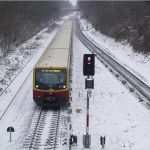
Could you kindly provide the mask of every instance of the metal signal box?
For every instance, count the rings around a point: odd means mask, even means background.
[[[89,78],[85,79],[85,89],[94,89],[94,79],[87,79]]]
[[[84,54],[83,61],[83,74],[86,76],[93,76],[95,73],[95,54]]]

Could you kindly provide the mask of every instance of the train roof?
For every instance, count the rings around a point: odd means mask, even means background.
[[[65,48],[66,49],[70,47],[70,42],[72,27],[72,22],[67,22],[67,24],[66,22],[62,28],[61,28],[54,41],[52,42],[51,46],[52,50],[54,48]]]
[[[69,60],[68,56],[69,58],[67,51],[66,53],[66,49],[50,49],[50,51],[48,51],[42,56],[43,60],[40,60],[36,66],[36,67],[40,68],[45,67],[67,67],[68,63],[68,58]]]
[[[44,68],[51,67],[55,68],[56,67],[60,67],[67,68],[69,62],[70,54],[71,35],[72,29],[72,21],[66,21],[62,27],[61,27],[56,36],[52,42],[47,48],[39,60],[35,67],[38,68]]]

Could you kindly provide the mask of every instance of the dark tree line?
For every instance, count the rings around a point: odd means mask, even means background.
[[[69,7],[70,8],[71,7],[69,3],[70,2],[64,1],[42,1],[21,1],[12,2],[8,1],[6,2],[1,0],[0,5],[0,48],[3,54],[3,56],[7,55],[8,51],[12,49],[13,46],[16,46],[26,40],[33,36],[36,33],[49,24],[53,22],[61,16],[68,12],[63,10],[63,8]]]
[[[81,10],[83,18],[84,17],[91,22],[94,26],[96,30],[100,30],[103,33],[113,37],[117,40],[127,40],[133,46],[136,51],[144,53],[149,53],[150,51],[150,2],[148,1],[131,1],[133,2],[127,1],[97,1],[89,1],[83,2],[85,1],[81,1],[77,4]]]

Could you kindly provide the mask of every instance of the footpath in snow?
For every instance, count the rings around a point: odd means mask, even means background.
[[[146,57],[143,54],[135,53],[133,49],[128,43],[122,42],[116,42],[115,39],[114,39],[103,34],[98,31],[95,30],[90,23],[89,23],[84,19],[82,19],[80,20],[81,28],[82,29],[84,34],[99,47],[103,48],[105,51],[119,62],[142,80],[147,84],[150,86],[150,75],[149,77],[150,71],[150,55]]]
[[[149,141],[150,135],[150,111],[143,106],[134,95],[127,90],[100,62],[96,58],[96,72],[94,77],[95,83],[95,88],[92,92],[92,98],[90,98],[90,129],[89,131],[91,135],[91,150],[101,150],[100,141],[100,136],[106,136],[106,150],[149,150],[150,145]],[[84,88],[85,80],[82,73],[83,53],[90,53],[84,45],[79,41],[77,37],[74,37],[73,56],[73,77],[72,90],[73,88],[72,95],[73,99],[72,106],[72,126],[73,126],[72,130],[73,134],[78,135],[78,143],[77,148],[74,146],[73,150],[83,150],[83,134],[85,134],[86,128],[86,91]]]

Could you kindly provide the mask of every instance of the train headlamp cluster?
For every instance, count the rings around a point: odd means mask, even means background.
[[[61,88],[65,89],[66,87],[66,85],[62,85],[58,87]],[[35,85],[35,89],[36,87],[38,90],[39,86],[40,85]]]
[[[42,69],[41,72],[61,72],[61,70],[51,69]]]
[[[37,88],[39,88],[39,85],[34,86]]]
[[[61,88],[65,89],[66,87],[66,85],[60,85],[59,88]]]

